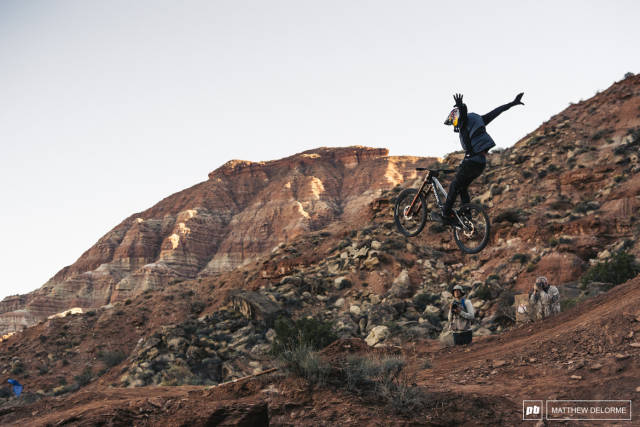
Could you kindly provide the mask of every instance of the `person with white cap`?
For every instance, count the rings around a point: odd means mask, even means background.
[[[454,300],[451,304],[448,316],[455,346],[456,345],[466,345],[472,343],[472,325],[475,315],[474,307],[471,302],[463,297],[465,292],[462,286],[456,285],[453,289]]]

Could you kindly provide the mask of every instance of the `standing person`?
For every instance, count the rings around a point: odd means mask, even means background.
[[[454,301],[451,303],[448,318],[453,335],[454,345],[464,345],[472,343],[472,329],[471,329],[475,314],[473,306],[470,301],[463,298],[464,290],[461,285],[455,285],[453,291]]]
[[[516,105],[524,105],[521,101],[523,94],[522,92],[515,97],[514,101],[496,108],[490,112],[482,116],[475,113],[467,113],[467,106],[462,102],[463,94],[454,94],[455,107],[450,113],[444,125],[454,125],[454,132],[458,133],[462,147],[465,152],[465,156],[460,165],[455,177],[450,185],[447,197],[442,210],[442,222],[453,225],[457,222],[452,208],[459,193],[462,203],[470,203],[468,188],[472,181],[481,175],[486,166],[486,155],[496,144],[486,130],[485,126],[495,119],[498,115]]]
[[[551,298],[543,286],[547,279],[541,276],[537,278],[532,290],[529,294],[529,298],[530,306],[533,308],[532,313],[538,321],[547,317],[551,314]]]
[[[555,315],[560,313],[560,297],[559,292],[556,286],[550,285],[546,277],[541,276],[537,278],[537,282],[539,282],[544,290],[549,296],[550,302],[549,300],[550,310],[549,308],[550,315]]]

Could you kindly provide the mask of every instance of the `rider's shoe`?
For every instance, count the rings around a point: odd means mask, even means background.
[[[435,220],[440,222],[444,225],[456,226],[460,224],[459,223],[458,220],[453,212],[451,212],[448,214],[441,213],[437,212],[432,212],[432,216]]]

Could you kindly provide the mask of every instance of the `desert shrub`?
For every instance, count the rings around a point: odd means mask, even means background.
[[[97,356],[99,360],[105,363],[106,366],[110,368],[119,364],[125,359],[125,354],[121,351],[117,350],[113,351],[107,350],[105,351],[100,351]]]
[[[592,140],[595,141],[602,139],[604,137],[609,135],[613,133],[615,131],[612,129],[601,129],[593,134],[591,137]]]
[[[520,264],[524,264],[529,260],[529,256],[527,254],[517,253],[513,255],[511,259],[511,262],[520,262]]]
[[[408,376],[402,372],[406,364],[402,358],[396,357],[375,358],[359,356],[350,356],[342,366],[338,376],[342,379],[341,383],[348,391],[361,396],[370,398],[378,402],[384,403],[389,410],[401,414],[409,414],[421,408],[424,404],[424,396],[419,387],[412,385]]]
[[[180,364],[176,363],[171,365],[170,367],[162,372],[162,376],[161,385],[166,386],[176,386],[188,384],[193,385],[199,385],[199,380],[193,373],[186,364]]]
[[[190,309],[191,313],[196,315],[201,313],[206,307],[205,303],[201,301],[194,301],[191,305]]]
[[[0,398],[8,398],[12,396],[11,388],[9,387],[1,387],[0,390]]]
[[[421,312],[425,309],[427,305],[435,301],[435,297],[433,294],[423,293],[419,293],[414,296],[413,300],[414,306],[415,306],[417,311]]]
[[[491,299],[491,291],[489,287],[485,283],[477,288],[475,292],[475,296],[483,300],[487,300]]]
[[[597,202],[591,201],[583,201],[585,202],[580,202],[574,206],[573,211],[577,213],[587,213],[587,212],[592,210],[596,210],[599,208],[599,204]]]
[[[311,384],[317,384],[322,385],[326,383],[331,371],[331,366],[318,355],[308,343],[304,342],[298,342],[283,347],[278,356],[282,364],[285,371],[305,379]]]
[[[629,129],[628,135],[631,135],[631,140],[628,142],[615,148],[614,150],[614,154],[619,155],[626,155],[637,149],[640,145],[640,127],[633,129]]]
[[[599,263],[589,268],[586,273],[582,276],[581,281],[584,284],[591,282],[599,282],[610,283],[614,285],[620,284],[636,276],[640,271],[640,266],[636,261],[634,256],[624,251],[616,252],[609,260]]]
[[[500,280],[500,276],[496,274],[492,274],[488,276],[486,280],[487,283],[493,281],[493,280],[498,281]]]
[[[10,373],[11,372],[14,375],[19,375],[23,374],[25,370],[24,367],[23,363],[21,361],[17,361],[12,365]]]
[[[296,348],[303,344],[305,344],[313,350],[317,350],[323,348],[337,339],[332,323],[312,318],[303,318],[295,321],[284,317],[279,317],[274,324],[274,328],[276,335],[272,348],[272,353],[277,355],[288,349]]]
[[[510,290],[503,290],[498,297],[497,300],[496,319],[499,319],[499,323],[505,325],[509,325],[515,323],[515,309],[514,305],[515,299],[514,292]]]
[[[496,216],[494,222],[499,223],[499,222],[522,223],[526,222],[527,218],[525,212],[520,209],[507,209]]]
[[[73,392],[77,391],[80,387],[81,386],[77,383],[72,383],[74,384],[66,385],[58,390],[57,390],[52,394],[55,396],[61,395],[66,393]]]
[[[44,375],[48,373],[49,371],[49,370],[48,366],[44,365],[42,365],[38,367],[38,374],[40,375]]]
[[[91,380],[93,375],[92,372],[91,367],[87,366],[82,372],[81,374],[74,377],[75,382],[81,387],[85,386],[90,383]]]
[[[561,310],[563,312],[572,308],[578,303],[579,299],[577,298],[569,298],[565,299],[560,300]]]

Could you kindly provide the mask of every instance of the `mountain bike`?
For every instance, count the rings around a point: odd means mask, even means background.
[[[422,231],[427,221],[429,210],[427,203],[427,197],[432,189],[437,208],[430,211],[429,220],[440,222],[437,218],[447,197],[447,193],[437,178],[441,174],[453,173],[456,170],[416,168],[416,171],[428,171],[419,189],[405,189],[397,196],[394,211],[394,219],[399,232],[408,237],[416,236]],[[454,240],[462,252],[469,254],[479,253],[487,245],[490,235],[490,220],[484,208],[476,203],[466,203],[453,210],[455,218],[453,224],[444,224],[452,229]]]

